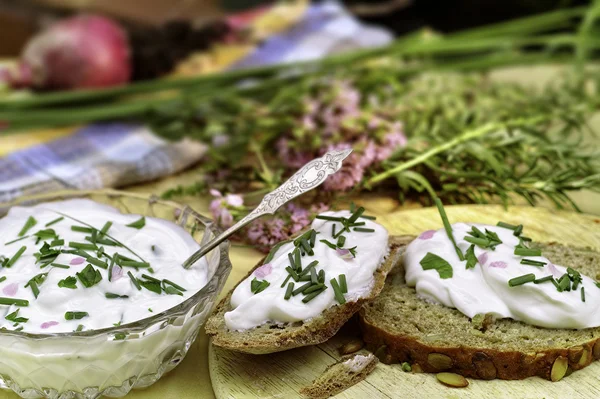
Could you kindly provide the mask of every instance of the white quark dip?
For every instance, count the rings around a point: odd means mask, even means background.
[[[200,247],[183,228],[165,220],[147,217],[142,228],[128,227],[128,223],[140,227],[142,216],[122,214],[114,208],[83,199],[65,201],[45,203],[30,207],[13,207],[5,218],[0,219],[0,254],[6,258],[0,272],[0,296],[3,300],[18,299],[28,301],[28,306],[0,305],[0,328],[36,333],[54,333],[92,330],[120,325],[139,320],[164,311],[182,302],[207,284],[207,262],[203,258],[187,271],[182,266],[183,261]],[[83,249],[87,254],[100,261],[99,266],[79,254],[64,253],[71,250],[70,242],[94,245],[96,249]],[[127,266],[110,266],[116,252],[136,262],[146,262],[150,266],[138,268]],[[90,242],[93,238],[90,232],[73,231],[72,226],[86,227],[90,225],[99,230],[105,226],[106,222],[112,222],[106,236],[96,235],[96,245]],[[185,289],[168,288],[168,293],[160,287],[171,287],[171,284],[144,284],[138,289],[128,272],[141,282],[166,279]],[[62,251],[55,258],[51,256],[37,260],[34,254],[39,253],[44,244],[53,245],[50,249]],[[92,272],[92,284],[98,273],[102,280],[86,288],[85,283],[91,283],[83,274],[92,268],[98,272]],[[55,237],[38,240],[36,233],[51,228]],[[114,246],[102,244],[102,239],[110,241],[115,240],[124,245]],[[37,279],[36,290],[29,281],[42,273],[48,274]],[[24,229],[23,239],[12,243]],[[44,265],[48,259],[59,267]],[[159,293],[145,287],[159,287]],[[16,258],[22,247],[27,248]],[[109,282],[109,268],[113,275]],[[36,224],[28,227],[33,219]],[[35,291],[39,291],[36,299]],[[52,221],[56,222],[46,227]]]
[[[541,256],[515,256],[515,248],[521,244],[513,229],[487,225],[458,223],[452,226],[452,235],[464,255],[473,244],[465,240],[474,225],[485,234],[486,229],[496,234],[502,243],[497,245],[494,250],[475,245],[473,249],[477,262],[473,268],[466,269],[467,260],[461,262],[453,245],[444,229],[425,231],[407,247],[404,257],[407,284],[416,288],[417,294],[423,299],[457,309],[465,315],[471,318],[478,314],[490,314],[499,318],[509,318],[545,328],[568,328],[579,329],[600,326],[600,290],[591,278],[581,275],[575,289],[560,292],[547,276],[551,276],[557,281],[568,271],[565,267],[552,264],[551,260]],[[437,269],[425,270],[421,262],[428,253],[434,254],[448,262],[452,269],[452,277],[442,278]],[[513,280],[513,286],[509,286],[509,281],[533,273],[537,283],[531,281],[517,285],[519,280]],[[540,266],[522,264],[523,259],[536,263]],[[573,289],[574,281],[569,281],[569,287]],[[582,296],[583,287],[585,303]],[[546,277],[545,281],[538,280]]]
[[[254,271],[252,275],[240,283],[233,292],[230,303],[233,309],[225,314],[225,320],[228,327],[233,330],[244,330],[259,326],[267,322],[284,323],[308,320],[319,315],[325,310],[339,303],[335,296],[331,281],[334,277],[339,283],[339,276],[344,274],[348,290],[343,296],[345,301],[354,301],[369,294],[374,284],[374,273],[383,261],[388,252],[388,234],[385,228],[369,219],[358,217],[355,222],[361,224],[341,233],[344,243],[336,249],[339,239],[332,236],[334,227],[337,235],[344,228],[340,221],[315,219],[311,226],[316,232],[313,250],[314,254],[305,253],[301,258],[302,267],[307,268],[314,260],[319,262],[314,268],[316,274],[323,271],[325,278],[321,280],[326,289],[308,301],[304,302],[309,294],[297,293],[286,300],[285,295],[289,284],[293,282],[295,290],[311,281],[294,281],[287,269],[291,263],[288,254],[293,254],[298,245],[292,242],[287,243],[278,248],[269,262]],[[322,213],[319,217],[350,219],[352,214],[347,211]],[[261,281],[267,287],[257,292],[251,288],[253,279],[257,287]],[[355,251],[355,258],[349,251],[350,247]],[[329,241],[329,245],[320,240]]]

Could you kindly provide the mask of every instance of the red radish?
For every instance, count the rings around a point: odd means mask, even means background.
[[[29,86],[40,89],[72,89],[105,87],[123,84],[129,81],[131,73],[130,49],[126,33],[117,23],[105,17],[94,15],[80,15],[60,21],[36,36],[28,43],[23,52],[21,62],[17,70],[11,74],[10,83],[13,87]]]

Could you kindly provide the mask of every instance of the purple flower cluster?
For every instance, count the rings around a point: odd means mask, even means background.
[[[215,199],[210,204],[209,209],[213,217],[221,227],[227,228],[233,225],[234,217],[233,212],[243,207],[243,200],[242,196],[235,194],[228,194],[224,196],[217,190],[211,188],[210,193]]]

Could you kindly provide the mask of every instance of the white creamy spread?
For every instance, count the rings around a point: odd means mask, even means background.
[[[244,330],[259,326],[267,322],[284,323],[303,321],[313,318],[337,303],[332,286],[331,279],[337,279],[344,273],[347,284],[347,291],[344,295],[346,302],[354,301],[369,294],[374,284],[373,274],[382,262],[388,251],[388,233],[382,226],[368,219],[358,218],[356,222],[362,224],[344,232],[345,242],[341,247],[345,249],[355,248],[355,256],[333,249],[321,240],[325,240],[337,246],[338,238],[333,238],[332,225],[338,234],[342,228],[342,223],[337,221],[315,219],[311,226],[317,233],[312,255],[306,254],[301,257],[302,268],[314,261],[320,262],[315,266],[315,273],[325,270],[324,284],[327,288],[307,303],[302,302],[305,297],[302,293],[284,299],[288,283],[293,281],[295,289],[306,283],[302,281],[296,282],[290,278],[282,288],[282,285],[290,273],[285,268],[291,265],[288,255],[296,249],[294,242],[286,243],[279,248],[270,262],[255,270],[252,275],[238,285],[231,296],[232,310],[225,314],[225,321],[230,330]],[[254,279],[261,281],[266,280],[269,284],[265,289],[253,294],[251,285]],[[351,213],[347,211],[325,212],[320,216],[339,218],[351,218]],[[369,231],[359,231],[365,229]]]
[[[9,260],[23,247],[27,247],[10,267],[0,267],[0,297],[7,299],[20,299],[28,301],[28,306],[0,305],[0,328],[37,333],[71,332],[77,329],[89,330],[110,327],[143,319],[164,311],[182,302],[207,284],[207,262],[203,258],[187,271],[182,266],[183,261],[200,247],[183,228],[166,220],[146,217],[144,226],[140,229],[126,226],[141,219],[140,215],[122,214],[117,209],[88,200],[76,199],[66,201],[45,203],[30,207],[13,207],[5,217],[0,220],[0,254]],[[112,282],[108,279],[109,269],[91,265],[101,275],[101,281],[89,287],[84,286],[77,274],[91,263],[79,254],[63,253],[70,250],[69,242],[91,244],[86,238],[92,235],[88,232],[73,231],[72,226],[92,226],[100,231],[108,220],[112,223],[104,239],[117,241],[125,246],[111,246],[96,242],[97,249],[103,248],[105,252],[98,255],[98,250],[84,250],[87,254],[109,265],[116,252],[135,261],[149,262],[150,268],[112,267]],[[128,272],[141,281],[146,281],[142,273],[160,281],[166,279],[185,289],[180,296],[163,291],[159,294],[144,287],[140,290],[135,286]],[[51,262],[68,268],[55,267],[50,264],[41,269],[44,262],[38,262],[35,256],[46,241],[49,245],[53,240],[64,240],[64,244],[51,247],[63,251]],[[36,299],[32,286],[26,287],[30,279],[42,273],[48,273],[38,287],[39,293]],[[36,245],[35,232],[51,228],[57,237],[39,240]],[[19,234],[30,216],[37,222],[24,233],[24,239],[11,243]],[[76,288],[59,287],[59,283],[70,277]],[[17,317],[28,321],[17,322],[5,319],[18,310]],[[71,320],[67,320],[66,312],[81,312]],[[106,298],[107,293],[127,297],[117,298]],[[64,218],[49,226],[45,225],[60,218]],[[88,314],[77,319],[84,312]],[[80,223],[70,218],[85,222]],[[135,254],[124,247],[130,248]]]
[[[351,371],[355,373],[362,372],[366,366],[372,362],[375,358],[373,354],[369,354],[365,355],[358,354],[342,363]]]
[[[486,229],[497,234],[502,243],[496,246],[494,250],[474,245],[474,253],[478,260],[473,268],[467,269],[466,262],[459,259],[454,247],[444,229],[424,232],[407,247],[404,257],[407,284],[416,288],[417,294],[423,299],[457,309],[465,315],[471,318],[478,314],[490,314],[498,318],[510,318],[533,325],[548,328],[566,328],[579,329],[600,326],[600,290],[591,278],[581,274],[582,281],[576,285],[576,289],[562,292],[550,281],[536,283],[530,282],[510,287],[508,281],[529,274],[534,274],[536,280],[552,275],[556,281],[568,271],[565,267],[555,264],[543,256],[521,256],[513,254],[520,241],[512,229],[489,225],[457,223],[452,226],[453,237],[464,255],[472,244],[464,239],[471,236],[467,233],[475,226],[483,233]],[[421,262],[428,252],[444,259],[452,266],[452,278],[440,278],[438,271],[434,269],[424,270]],[[521,264],[522,259],[545,263],[541,266]],[[581,288],[584,288],[584,303]]]

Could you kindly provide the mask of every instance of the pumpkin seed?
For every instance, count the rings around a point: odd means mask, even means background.
[[[364,344],[364,342],[357,338],[351,340],[339,348],[339,352],[341,355],[345,355],[354,353],[358,351],[363,348]]]
[[[453,363],[451,358],[449,356],[439,353],[430,353],[428,356],[428,363],[433,367],[438,370],[446,370],[451,368]]]
[[[463,376],[455,373],[442,372],[436,374],[437,379],[443,384],[452,387],[459,388],[468,387],[469,383]]]
[[[568,359],[562,356],[558,356],[555,360],[551,370],[551,381],[555,382],[561,380],[565,375],[567,371],[568,365]]]

